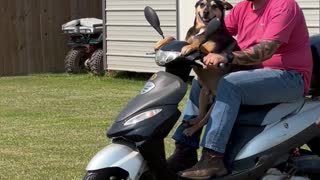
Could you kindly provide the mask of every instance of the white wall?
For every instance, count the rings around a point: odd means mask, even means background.
[[[149,25],[145,19],[143,11],[146,5],[154,8],[159,16],[163,32],[165,36],[172,36],[176,37],[177,33],[177,1],[169,0],[161,0],[163,1],[155,0],[105,0],[106,5],[105,12],[106,16],[105,20],[106,42],[105,40],[106,52],[106,59],[109,70],[117,70],[143,72],[156,72],[164,68],[157,66],[152,55],[147,55],[146,53],[154,51],[153,47],[156,42],[161,39],[160,35]]]
[[[187,32],[189,28],[193,26],[195,15],[194,7],[195,3],[199,0],[180,0],[178,1],[179,5],[179,21],[178,27],[180,27],[179,32],[179,36],[180,40],[184,40]]]

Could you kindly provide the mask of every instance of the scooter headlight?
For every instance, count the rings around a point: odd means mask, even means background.
[[[180,52],[172,51],[166,51],[158,50],[156,53],[155,58],[156,64],[160,66],[164,66],[168,63],[174,60],[180,56],[181,56],[181,53]]]
[[[150,110],[139,114],[131,118],[124,123],[124,126],[133,125],[140,122],[148,119],[156,115],[162,111],[162,109],[152,109],[154,110]]]

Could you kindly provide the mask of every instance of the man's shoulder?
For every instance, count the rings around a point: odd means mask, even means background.
[[[296,6],[297,4],[298,3],[294,0],[270,0],[272,4],[271,3],[272,7],[283,8],[291,8]]]
[[[246,7],[250,2],[246,0],[244,0],[240,2],[235,5],[235,8]]]
[[[232,11],[237,13],[244,12],[246,12],[243,10],[251,6],[249,4],[250,2],[246,0],[244,0],[240,2],[236,4],[235,3],[234,9],[233,7]]]
[[[271,1],[268,7],[269,10],[268,11],[272,14],[281,14],[281,16],[291,16],[293,19],[293,16],[301,16],[299,15],[303,14],[302,9],[300,8],[298,3],[294,0],[269,0]]]

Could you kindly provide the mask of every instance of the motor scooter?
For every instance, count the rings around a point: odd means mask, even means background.
[[[98,180],[102,179],[119,180],[170,180],[180,179],[177,175],[169,170],[166,165],[166,159],[164,143],[164,139],[172,129],[179,118],[181,113],[178,108],[179,103],[187,92],[187,83],[192,66],[199,66],[204,55],[200,52],[194,52],[186,56],[180,56],[180,49],[189,43],[182,41],[173,41],[162,46],[155,54],[155,60],[158,65],[165,67],[165,71],[157,72],[147,81],[140,94],[133,98],[120,113],[107,133],[108,137],[112,139],[112,144],[107,146],[95,155],[87,166],[84,180]],[[316,97],[306,97],[290,103],[271,104],[260,106],[241,106],[227,149],[225,160],[229,173],[224,177],[214,178],[228,180],[239,179],[243,180],[254,179],[267,179],[298,178],[305,179],[320,178],[320,153],[319,149],[320,139],[320,100],[316,100]],[[148,21],[159,33],[164,38],[159,19],[155,11],[149,7],[145,7],[145,16]],[[313,53],[313,60],[317,65],[315,74],[319,75],[320,69],[320,35],[310,40]],[[219,20],[215,19],[209,23],[206,33],[206,38],[220,26]],[[305,144],[310,144],[311,151],[296,150]],[[315,88],[310,96],[319,95],[320,89]],[[225,65],[221,64],[221,68]]]

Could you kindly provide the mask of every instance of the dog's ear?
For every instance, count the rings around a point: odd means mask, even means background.
[[[197,8],[203,0],[199,0],[200,1],[197,1],[196,5],[195,3],[195,8]]]
[[[224,0],[221,0],[221,4],[224,8],[225,10],[229,10],[233,8],[233,6],[231,4]]]

